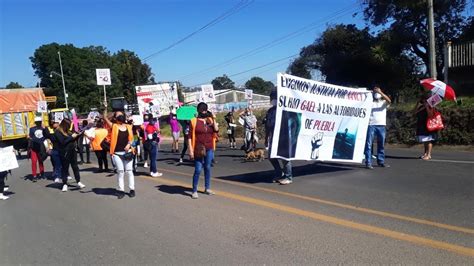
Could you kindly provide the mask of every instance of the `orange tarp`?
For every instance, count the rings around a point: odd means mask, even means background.
[[[20,89],[0,89],[0,113],[14,112],[37,111],[37,101],[45,101],[45,96],[43,92],[42,88],[22,88]]]

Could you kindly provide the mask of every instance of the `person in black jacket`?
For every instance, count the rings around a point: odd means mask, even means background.
[[[76,133],[72,133],[70,129],[71,127],[71,121],[67,118],[62,120],[54,134],[59,144],[59,150],[62,168],[62,172],[61,175],[63,183],[62,191],[65,192],[68,190],[67,180],[68,174],[69,165],[71,165],[77,185],[82,189],[86,186],[82,183],[81,183],[79,170],[77,160],[76,143],[76,139],[81,135]]]
[[[62,171],[62,167],[60,155],[59,151],[60,145],[54,133],[57,129],[58,131],[59,123],[57,122],[51,122],[49,128],[47,128],[45,137],[50,140],[52,147],[48,152],[50,156],[53,167],[53,172],[52,177],[54,178],[54,182],[59,184],[62,180],[61,181]]]

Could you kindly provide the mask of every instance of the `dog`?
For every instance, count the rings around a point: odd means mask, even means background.
[[[265,149],[261,148],[258,148],[247,152],[245,157],[245,161],[258,161],[260,162],[264,160],[265,158]]]

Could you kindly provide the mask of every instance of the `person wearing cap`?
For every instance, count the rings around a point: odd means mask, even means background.
[[[28,146],[28,152],[30,156],[31,161],[32,173],[32,182],[36,182],[38,178],[37,166],[39,166],[39,172],[40,178],[44,178],[44,167],[42,155],[42,151],[45,151],[44,142],[46,138],[45,135],[47,134],[46,129],[42,126],[42,117],[35,117],[34,121],[35,125],[34,127],[30,128],[28,138],[29,139]]]
[[[275,174],[272,180],[282,185],[287,185],[293,183],[292,168],[292,164],[290,160],[281,159],[275,158],[269,158],[269,160],[275,170]],[[268,147],[269,154],[271,154],[273,135],[276,119],[277,97],[276,91],[271,91],[270,98],[272,107],[267,111],[265,118],[265,146]]]
[[[377,138],[377,164],[381,167],[389,167],[389,165],[385,163],[385,157],[384,146],[386,131],[386,115],[387,107],[391,104],[391,99],[387,95],[383,93],[379,86],[375,86],[373,90],[373,100],[372,109],[370,117],[369,122],[366,140],[365,151],[365,163],[367,169],[373,169],[372,162],[372,145],[374,140],[374,136],[378,137]]]
[[[197,109],[198,113],[196,118],[191,119],[190,124],[190,131],[188,143],[189,149],[189,155],[191,160],[194,160],[195,166],[193,177],[193,189],[191,197],[194,199],[198,199],[198,187],[199,177],[202,170],[204,167],[205,187],[204,193],[208,195],[214,195],[215,193],[210,189],[211,169],[211,164],[214,157],[216,132],[218,132],[218,126],[212,114],[208,111],[208,107],[206,103],[202,102],[198,104]]]

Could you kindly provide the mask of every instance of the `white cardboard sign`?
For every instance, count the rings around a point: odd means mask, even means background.
[[[0,148],[0,172],[1,172],[17,168],[19,167],[13,148],[13,146],[9,146],[4,148]]]
[[[37,112],[42,113],[48,112],[47,111],[47,102],[45,101],[38,101],[37,104]]]
[[[111,80],[110,69],[96,69],[97,86],[98,85],[111,85]]]
[[[248,100],[252,100],[253,98],[253,90],[251,89],[245,89],[245,99]]]
[[[204,102],[208,103],[211,102],[215,102],[216,100],[214,92],[214,89],[212,84],[208,84],[206,85],[202,85],[201,87],[203,95]]]

